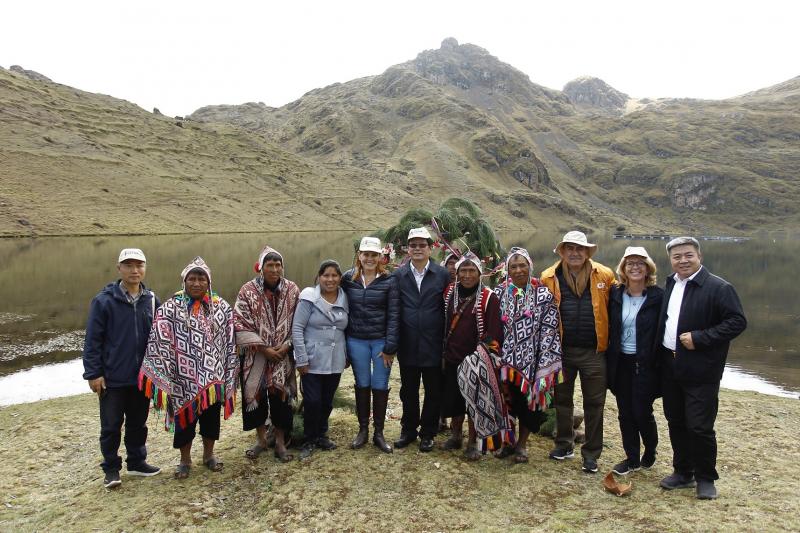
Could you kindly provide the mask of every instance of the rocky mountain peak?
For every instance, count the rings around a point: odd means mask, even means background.
[[[439,49],[426,50],[418,54],[414,60],[396,66],[411,71],[436,85],[453,87],[465,91],[480,90],[483,94],[496,95],[505,95],[513,98],[523,105],[529,105],[550,113],[562,115],[573,112],[566,97],[560,92],[549,89],[531,82],[527,75],[492,55],[485,49],[470,43],[460,44],[455,38],[449,37],[443,40]]]
[[[423,51],[413,60],[405,65],[410,67],[419,75],[439,85],[453,85],[462,89],[469,89],[475,86],[482,86],[503,91],[509,91],[516,85],[520,83],[531,83],[526,75],[507,64],[503,63],[483,48],[470,44],[459,44],[455,38],[450,37],[443,40],[439,49]]]
[[[14,72],[34,81],[48,82],[52,83],[51,79],[35,71],[31,70],[27,70],[19,65],[13,65],[8,69],[13,72]]]
[[[585,111],[590,111],[614,114],[622,113],[630,97],[626,94],[615,89],[599,78],[587,76],[583,76],[569,82],[564,87],[563,92],[576,107]]]
[[[443,49],[448,49],[453,50],[457,49],[459,45],[458,41],[454,38],[452,37],[448,37],[442,41],[440,48]]]

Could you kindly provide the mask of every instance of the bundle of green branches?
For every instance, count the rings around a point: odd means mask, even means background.
[[[415,208],[406,212],[394,226],[378,231],[375,235],[386,243],[392,243],[396,250],[404,249],[408,233],[412,228],[426,226],[434,230],[432,234],[441,247],[444,240],[462,253],[470,251],[485,259],[488,265],[502,260],[504,253],[492,227],[484,217],[477,205],[468,200],[460,198],[449,198],[443,202],[435,212],[422,208]]]

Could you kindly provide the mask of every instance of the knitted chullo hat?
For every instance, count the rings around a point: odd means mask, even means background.
[[[212,317],[220,298],[212,291],[211,284],[211,272],[210,268],[205,262],[202,257],[198,256],[187,265],[181,273],[182,289],[176,296],[181,301],[189,306],[189,314],[186,318],[188,326],[189,315],[198,315],[200,312],[202,302],[208,304],[211,308]],[[199,300],[193,300],[186,290],[186,279],[192,271],[201,271],[206,275],[209,283],[208,289],[205,295]],[[214,322],[213,331],[217,331],[217,326]]]
[[[259,255],[258,260],[254,267],[255,272],[261,272],[265,258],[271,253],[273,253],[279,256],[281,260],[281,262],[285,267],[283,256],[276,250],[268,245],[265,245]]]
[[[473,252],[469,251],[462,256],[457,262],[455,266],[457,271],[464,264],[468,262],[473,263],[481,274],[483,269],[480,259]]]
[[[528,251],[524,248],[520,247],[512,247],[509,251],[505,262],[506,276],[504,284],[505,288],[500,295],[501,320],[505,323],[511,318],[510,315],[524,307],[526,303],[531,300],[533,293],[530,274],[533,270],[533,262]],[[510,262],[514,256],[519,256],[525,259],[529,266],[529,275],[525,286],[519,287],[514,284],[510,276],[509,267]],[[519,300],[522,306],[516,304]]]
[[[451,284],[445,296],[445,313],[447,313],[448,306],[452,306],[453,313],[458,307],[460,299],[458,287],[460,283],[458,276],[458,269],[466,263],[472,263],[482,275],[483,270],[480,260],[472,251],[466,253],[460,258],[456,264],[457,277],[455,282]],[[475,313],[479,339],[483,339],[485,334],[483,301],[483,287],[482,280],[480,277],[475,294],[475,301],[472,312]]]
[[[206,275],[209,282],[209,287],[211,284],[211,272],[210,268],[203,259],[202,257],[198,256],[190,262],[183,270],[181,273],[181,280],[185,285],[185,280],[189,273],[195,270],[200,270]]]

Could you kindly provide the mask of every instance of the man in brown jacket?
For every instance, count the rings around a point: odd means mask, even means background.
[[[561,317],[564,382],[555,386],[555,401],[557,425],[556,445],[549,455],[552,459],[563,460],[574,456],[573,404],[575,378],[580,374],[585,420],[586,440],[581,449],[583,472],[597,473],[597,460],[601,454],[603,442],[603,414],[606,392],[606,373],[605,352],[608,342],[608,300],[611,287],[616,283],[612,270],[605,266],[590,259],[596,250],[596,244],[588,243],[586,235],[579,231],[569,231],[553,251],[560,256],[560,260],[541,274],[541,281],[554,295]]]

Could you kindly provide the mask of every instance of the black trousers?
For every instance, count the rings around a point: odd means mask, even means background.
[[[450,362],[445,362],[443,374],[441,402],[441,416],[446,418],[453,417],[461,417],[466,415],[466,403],[458,385],[457,375],[458,365]]]
[[[146,424],[149,412],[149,399],[135,386],[114,388],[107,388],[101,396],[99,401],[101,430],[100,435],[100,446],[103,457],[101,468],[105,471],[120,471],[122,462],[118,454],[121,438],[121,430],[124,420],[125,430],[124,442],[127,454],[126,463],[129,468],[135,467],[146,460],[147,452],[145,444],[148,432]]]
[[[306,442],[313,442],[327,434],[329,428],[328,421],[333,408],[334,395],[342,374],[315,374],[307,373],[301,377],[303,401],[304,431]]]
[[[242,410],[243,430],[249,431],[265,424],[268,417],[274,427],[284,430],[287,435],[291,432],[293,425],[293,411],[288,397],[284,400],[277,394],[268,394],[268,402],[261,401],[256,409],[249,411]]]
[[[675,471],[685,475],[693,475],[700,480],[715,480],[719,478],[716,468],[717,445],[714,425],[718,410],[719,383],[694,383],[675,380],[673,372],[674,359],[671,351],[664,349],[661,354],[662,366],[662,388],[664,412],[668,422],[670,439],[673,450],[673,467]]]
[[[401,379],[400,396],[403,408],[401,423],[402,432],[406,434],[419,435],[424,439],[433,439],[438,432],[438,425],[441,408],[442,370],[440,366],[428,367],[407,366],[400,363],[400,375]],[[419,392],[421,378],[424,390],[424,398],[421,415]]]
[[[520,426],[526,428],[530,433],[534,434],[538,433],[541,425],[547,418],[546,413],[540,410],[531,411],[528,407],[528,403],[526,397],[520,390],[511,385],[510,389],[511,397],[510,414],[518,419]]]
[[[637,381],[638,375],[635,355],[620,354],[615,379],[615,394],[618,411],[618,416],[623,446],[627,459],[632,466],[640,466],[640,438],[646,454],[655,454],[658,441],[657,427],[653,412],[654,391],[650,390]]]
[[[219,440],[220,432],[220,415],[222,404],[216,403],[208,408],[197,418],[182,431],[176,424],[173,442],[173,448],[178,449],[192,442],[196,435],[196,428],[199,421],[200,429],[200,433],[202,437],[214,440]]]
[[[269,394],[270,412],[270,418],[273,426],[284,431],[287,436],[291,433],[293,426],[293,413],[291,405],[287,394],[286,399],[282,399],[279,394]]]

